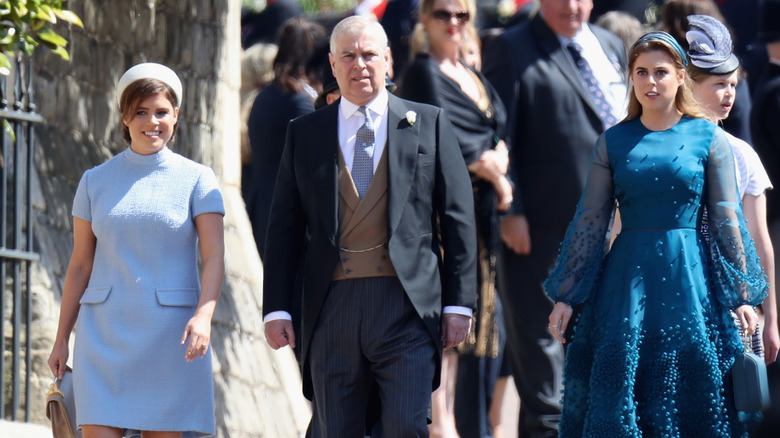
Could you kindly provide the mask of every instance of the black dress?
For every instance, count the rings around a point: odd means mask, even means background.
[[[497,270],[497,258],[500,248],[499,214],[496,208],[497,198],[493,186],[490,182],[472,176],[476,220],[477,224],[479,261],[478,272],[478,307],[471,335],[459,348],[460,354],[455,402],[455,414],[458,431],[462,438],[492,435],[487,415],[503,354],[503,336],[498,336],[501,324],[500,305],[496,288]],[[464,159],[467,165],[479,159],[484,152],[495,147],[505,134],[506,111],[495,90],[481,73],[469,69],[481,83],[483,89],[481,93],[487,104],[481,106],[463,92],[459,84],[441,71],[436,61],[427,54],[420,54],[406,70],[399,88],[400,97],[414,101],[431,104],[443,108],[452,123]]]

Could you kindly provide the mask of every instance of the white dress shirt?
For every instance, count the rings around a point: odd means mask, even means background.
[[[605,95],[615,117],[619,121],[626,117],[628,98],[626,80],[617,59],[610,60],[605,52],[598,39],[592,31],[587,23],[583,23],[582,29],[571,39],[557,36],[564,49],[573,41],[578,43],[582,48],[582,56],[589,64],[602,91]],[[570,56],[568,50],[564,50]]]

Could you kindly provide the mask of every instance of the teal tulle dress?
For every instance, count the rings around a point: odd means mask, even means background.
[[[721,129],[705,120],[684,116],[678,124],[666,131],[648,131],[637,118],[614,126],[600,137],[595,148],[587,184],[545,289],[551,299],[573,305],[584,303],[567,350],[560,437],[703,437],[710,438],[747,436],[744,413],[738,413],[734,406],[729,369],[743,347],[729,310],[743,304],[758,305],[766,295],[767,283],[741,213],[731,149]],[[609,249],[609,226],[617,201],[623,228]],[[709,211],[710,242],[705,241],[700,228],[704,206]]]

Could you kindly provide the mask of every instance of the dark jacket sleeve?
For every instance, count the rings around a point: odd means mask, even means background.
[[[283,311],[292,312],[295,276],[303,256],[305,229],[305,219],[300,194],[296,180],[294,161],[295,151],[295,121],[288,125],[285,145],[272,200],[264,255],[269,255],[264,261],[263,310],[264,316],[273,311]]]

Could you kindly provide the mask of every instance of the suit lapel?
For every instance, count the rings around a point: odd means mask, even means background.
[[[406,113],[408,109],[402,100],[390,94],[388,108],[388,139],[387,143],[388,175],[388,231],[391,238],[399,222],[413,182],[416,167],[419,136],[419,122],[411,126],[406,119]]]
[[[538,40],[542,51],[549,54],[552,60],[571,84],[594,114],[599,113],[595,106],[589,93],[584,86],[580,75],[575,65],[566,52],[567,49],[561,45],[556,34],[545,24],[541,16],[537,16],[533,24],[534,26],[534,32],[539,36]]]
[[[318,119],[319,126],[311,130],[311,137],[308,161],[311,175],[314,180],[313,186],[317,191],[316,195],[318,207],[317,211],[322,212],[320,218],[324,230],[326,230],[333,245],[337,247],[338,231],[338,159],[339,155],[338,122],[338,104],[333,104],[321,110],[323,114]]]

